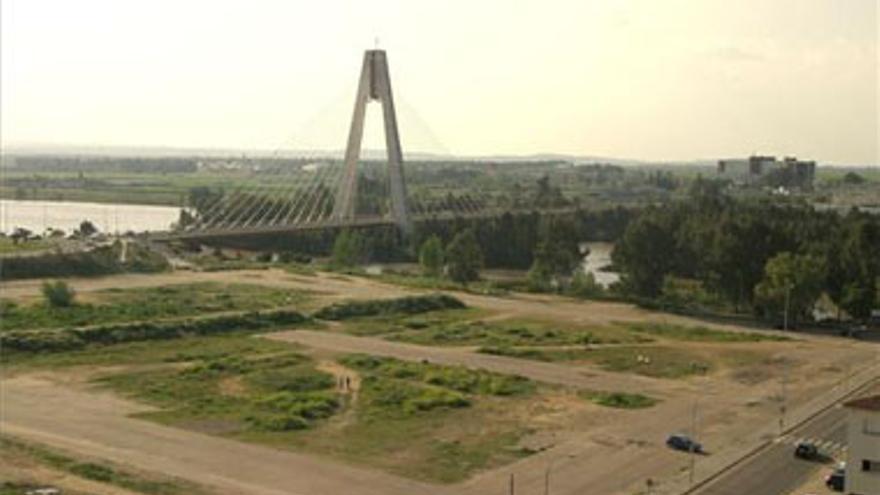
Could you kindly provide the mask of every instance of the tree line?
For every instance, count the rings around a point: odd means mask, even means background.
[[[880,217],[853,210],[845,215],[815,210],[804,203],[763,200],[736,200],[722,194],[710,184],[696,181],[687,200],[646,208],[629,224],[615,247],[612,260],[623,276],[622,289],[628,293],[650,299],[662,297],[675,289],[675,280],[697,281],[700,289],[734,306],[736,310],[749,309],[767,316],[780,317],[787,305],[794,317],[805,318],[818,298],[824,293],[840,308],[856,319],[866,319],[877,304],[878,277],[880,273]]]

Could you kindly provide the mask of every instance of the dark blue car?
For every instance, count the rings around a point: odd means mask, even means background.
[[[674,434],[669,436],[666,442],[667,446],[674,449],[683,451],[701,453],[702,451],[702,446],[698,443],[687,436],[682,434]]]

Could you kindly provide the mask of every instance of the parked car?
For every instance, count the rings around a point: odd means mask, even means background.
[[[673,434],[668,437],[666,441],[666,445],[671,448],[678,450],[690,452],[703,453],[702,445],[683,434]]]
[[[826,486],[833,491],[844,492],[845,476],[845,469],[842,467],[836,467],[830,474],[826,476],[825,481]]]
[[[818,460],[822,457],[820,452],[816,445],[812,443],[808,442],[801,442],[797,444],[794,453],[795,457],[807,460]]]

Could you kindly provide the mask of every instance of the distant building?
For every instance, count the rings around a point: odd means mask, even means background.
[[[845,493],[852,495],[880,495],[880,395],[875,395],[852,400],[844,404],[849,412],[847,429],[848,433],[848,449],[845,478]]]
[[[786,157],[780,160],[773,156],[754,155],[746,159],[739,159],[719,160],[717,169],[719,177],[731,180],[734,184],[747,186],[758,185],[762,186],[810,189],[813,183],[816,165],[815,161],[801,161],[793,157]]]

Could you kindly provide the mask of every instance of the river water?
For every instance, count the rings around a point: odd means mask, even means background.
[[[592,273],[598,283],[606,288],[615,282],[619,281],[620,277],[618,273],[605,271],[603,269],[611,264],[611,253],[613,249],[613,243],[603,242],[588,242],[583,244],[589,251],[582,264],[583,268],[586,273]]]
[[[60,229],[69,234],[78,227],[82,221],[89,220],[102,232],[114,233],[154,231],[168,230],[173,222],[178,220],[180,208],[167,206],[76,202],[11,200],[1,199],[0,204],[0,232],[9,233],[20,226],[38,234],[45,232],[49,228]]]

